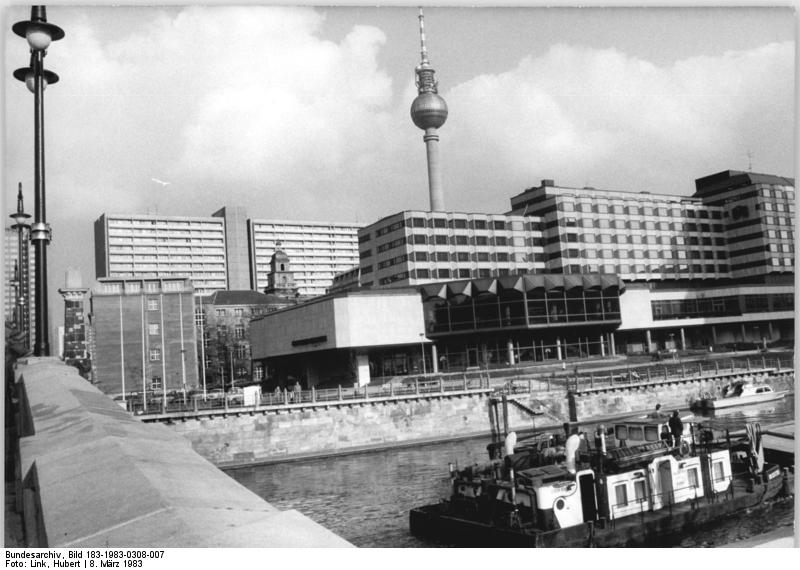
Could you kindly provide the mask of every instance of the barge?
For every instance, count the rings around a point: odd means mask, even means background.
[[[518,444],[514,432],[508,434],[503,445],[489,445],[490,462],[461,469],[451,468],[452,493],[447,500],[410,510],[410,528],[413,535],[449,544],[497,547],[605,547],[666,546],[677,543],[688,533],[743,510],[767,508],[772,501],[792,493],[793,475],[786,469],[764,462],[759,426],[749,425],[743,437],[734,441],[728,432],[724,434],[687,422],[679,441],[667,441],[658,418],[648,422],[637,421],[598,428],[592,443],[585,434],[542,434]]]

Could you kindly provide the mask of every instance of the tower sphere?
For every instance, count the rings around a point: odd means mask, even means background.
[[[416,97],[411,106],[411,116],[412,120],[417,127],[424,130],[431,128],[439,128],[445,123],[448,113],[447,105],[443,98],[437,94],[432,92],[423,92]]]

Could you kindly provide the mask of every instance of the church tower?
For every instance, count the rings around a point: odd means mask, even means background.
[[[270,262],[270,273],[268,279],[268,285],[264,292],[266,294],[275,294],[285,296],[295,296],[297,292],[297,287],[294,279],[294,275],[291,269],[290,260],[288,256],[281,248],[281,242],[277,242],[275,251]]]

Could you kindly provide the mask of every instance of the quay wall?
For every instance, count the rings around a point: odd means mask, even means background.
[[[233,467],[365,451],[490,435],[493,390],[486,388],[434,394],[321,403],[196,412],[146,420],[165,422],[170,429],[190,441],[194,450],[220,467]],[[579,422],[649,413],[659,402],[666,408],[688,408],[692,400],[704,392],[711,392],[744,374],[723,373],[717,376],[584,389],[522,390],[508,396],[523,406],[508,403],[508,428],[520,432],[542,427],[556,427],[567,421]],[[775,390],[793,389],[793,371],[748,373],[746,377],[768,379]],[[504,428],[503,420],[498,419],[500,431]],[[536,413],[532,417],[522,407]]]
[[[78,375],[77,371],[54,358],[30,358],[19,361],[15,372],[15,390],[19,401],[15,424],[19,438],[15,456],[15,508],[22,516],[26,547],[347,547],[352,545],[295,510],[281,511],[232,479],[193,451],[189,442],[164,425],[143,423]]]
[[[665,381],[643,382],[630,385],[621,384],[615,387],[607,386],[576,391],[571,395],[574,411],[573,420],[582,421],[598,416],[627,414],[641,411],[650,412],[654,410],[656,404],[660,403],[666,412],[675,409],[687,409],[705,393],[715,395],[728,383],[746,379],[770,384],[774,391],[794,390],[794,370],[779,371],[771,369],[762,371],[727,373],[723,372],[719,375],[700,377],[690,377]]]
[[[220,466],[233,466],[378,449],[484,435],[490,433],[488,400],[491,390],[473,390],[446,395],[348,402],[315,407],[298,405],[238,413],[230,412],[171,420],[170,427],[177,433],[187,438],[198,453]],[[544,394],[536,402],[546,402],[549,417],[556,422],[566,414],[566,400],[562,394]],[[511,429],[532,428],[533,420],[520,409],[513,408],[508,412]]]

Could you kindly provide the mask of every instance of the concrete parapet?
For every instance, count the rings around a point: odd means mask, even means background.
[[[79,376],[76,371],[52,358],[31,358],[18,365],[17,377],[20,399],[19,477],[27,546],[39,547],[340,547],[352,545],[296,511],[280,511],[239,484],[194,452],[189,442],[162,424],[143,424]]]

